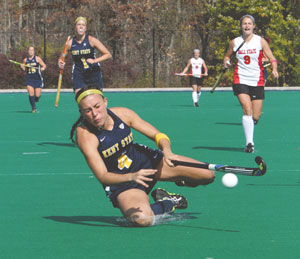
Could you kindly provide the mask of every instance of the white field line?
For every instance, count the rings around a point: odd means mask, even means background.
[[[26,155],[40,155],[49,154],[49,152],[24,152],[21,154]]]
[[[72,173],[0,173],[0,176],[54,176],[77,175],[88,175],[90,179],[91,178],[94,178],[94,176],[92,172],[82,173],[70,172]],[[284,173],[293,172],[300,172],[300,169],[283,169],[269,170],[268,168],[266,176],[268,173],[275,172],[286,172]],[[221,173],[220,175],[222,175]]]
[[[190,92],[192,88],[188,87],[176,87],[171,88],[108,88],[104,89],[106,93],[113,92],[186,92],[184,91]],[[274,87],[265,87],[266,92],[267,91],[296,91],[300,90],[300,86],[282,87],[283,86],[279,87],[272,86]],[[3,93],[27,93],[27,89],[0,89],[0,94]],[[232,91],[232,87],[220,87],[215,90],[220,92],[225,91]],[[56,93],[57,89],[43,89],[43,92],[54,93]],[[73,93],[73,89],[61,89],[61,92],[69,93]],[[210,91],[212,87],[202,87],[201,90],[204,91]]]

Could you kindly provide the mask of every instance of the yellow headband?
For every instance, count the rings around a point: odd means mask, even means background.
[[[75,23],[76,25],[79,20],[83,20],[87,26],[87,19],[84,17],[80,16],[78,17],[77,17],[74,23]]]
[[[77,102],[78,105],[82,99],[87,96],[93,94],[99,94],[103,96],[103,94],[100,90],[96,89],[91,89],[87,90],[83,92],[78,96],[76,100]]]

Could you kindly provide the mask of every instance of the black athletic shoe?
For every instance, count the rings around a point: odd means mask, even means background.
[[[188,206],[188,202],[186,198],[182,195],[173,193],[170,193],[163,189],[159,188],[157,189],[155,189],[151,194],[151,195],[154,200],[154,201],[171,200],[174,205],[175,208],[180,209],[186,209]]]
[[[33,110],[32,108],[32,113],[37,113],[37,109],[35,107]]]
[[[253,153],[254,151],[254,145],[252,143],[248,143],[245,149],[243,150],[247,153]]]
[[[195,102],[194,105],[194,107],[199,107],[198,102]]]

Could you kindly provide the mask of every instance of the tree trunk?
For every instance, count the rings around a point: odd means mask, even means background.
[[[34,8],[33,13],[33,27],[32,25],[33,31],[33,38],[32,43],[35,47],[36,43],[35,45],[36,41],[35,39],[36,37],[35,38],[36,32],[36,11]]]
[[[129,63],[127,61],[127,39],[126,35],[124,35],[123,40],[123,60],[124,64],[125,64]],[[126,19],[124,27],[124,32],[127,32],[128,24],[128,23],[127,19]]]
[[[176,20],[174,24],[174,28],[171,33],[170,45],[169,46],[167,54],[166,67],[166,81],[169,88],[170,85],[170,76],[172,72],[171,71],[171,64],[173,56],[172,53],[173,53],[175,37],[178,24],[179,24],[179,18],[181,14],[181,1],[179,0],[177,0],[176,7],[177,5],[177,11]]]
[[[18,36],[18,40],[17,45],[21,44],[22,38],[22,21],[23,17],[22,16],[22,12],[20,12],[18,23],[18,31],[19,35]],[[18,6],[21,11],[22,5],[22,0],[19,0],[19,2]]]
[[[26,18],[27,16],[26,23],[26,41],[29,41],[29,15],[27,11]]]
[[[7,31],[8,25],[8,14],[7,16],[8,11],[7,4],[7,0],[4,0],[3,7],[3,14],[2,18],[4,15],[4,30],[3,39],[3,43],[2,43],[3,45],[2,50],[3,48],[3,53],[6,54],[7,52],[7,45],[8,39],[7,41],[8,35]]]

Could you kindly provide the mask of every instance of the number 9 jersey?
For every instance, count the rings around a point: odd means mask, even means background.
[[[250,86],[264,86],[263,66],[262,65],[263,56],[263,52],[261,44],[261,37],[257,35],[253,35],[252,39],[248,42],[246,42],[236,54],[237,61],[236,66],[234,72],[233,80],[233,84],[242,84]],[[240,46],[243,41],[242,35],[234,39],[234,45],[233,52]]]

